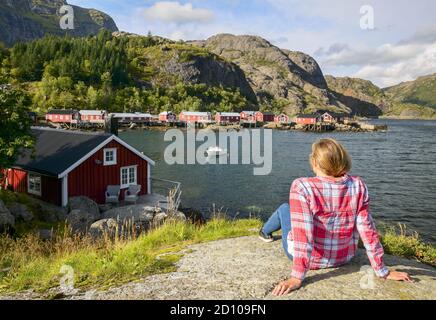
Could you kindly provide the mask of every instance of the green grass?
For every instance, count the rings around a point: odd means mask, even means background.
[[[105,288],[130,281],[136,280],[147,275],[170,272],[175,269],[175,264],[181,256],[178,252],[192,244],[252,234],[262,224],[258,219],[236,220],[232,221],[222,218],[216,218],[201,226],[178,222],[169,222],[154,230],[137,238],[111,240],[107,238],[97,241],[90,238],[82,238],[65,233],[51,242],[39,240],[37,236],[32,234],[16,239],[4,236],[0,239],[0,293],[6,293],[32,289],[38,292],[45,292],[51,288],[59,286],[60,270],[63,265],[71,266],[75,271],[75,288]]]
[[[410,259],[414,259],[426,264],[436,267],[436,248],[429,244],[424,243],[416,232],[411,233],[407,232],[406,227],[400,224],[398,228],[390,226],[383,226],[380,228],[381,240],[385,253]]]

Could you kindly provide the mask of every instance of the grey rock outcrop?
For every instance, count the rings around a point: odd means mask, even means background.
[[[163,67],[165,72],[179,76],[183,81],[196,84],[202,83],[212,86],[220,86],[239,89],[242,94],[248,99],[253,102],[257,100],[254,92],[246,78],[244,73],[237,65],[227,61],[225,61],[217,56],[212,55],[204,56],[193,56],[190,61],[184,62],[180,62],[180,57],[176,55],[173,59],[169,60]]]
[[[54,234],[53,230],[47,229],[42,229],[38,230],[38,235],[40,239],[45,240],[51,240],[53,238]]]
[[[436,299],[436,269],[411,260],[385,255],[385,262],[390,268],[407,272],[415,279],[415,283],[398,282],[379,279],[373,275],[364,250],[359,250],[357,256],[348,264],[339,268],[309,271],[302,288],[283,297],[273,297],[270,292],[278,282],[289,277],[292,264],[284,254],[280,240],[268,245],[253,237],[244,237],[194,245],[187,248],[182,258],[177,264],[177,271],[167,274],[155,275],[106,291],[93,293],[93,298],[106,300],[145,299],[157,300],[176,299],[239,300],[251,299],[296,300],[381,299],[400,299],[405,300]],[[84,296],[77,296],[78,300]]]
[[[113,219],[103,219],[95,222],[90,226],[89,230],[89,234],[93,237],[95,238],[105,236],[113,237],[117,234],[116,233],[121,231],[121,227],[120,223]]]
[[[28,209],[26,205],[19,203],[13,203],[13,204],[9,206],[10,213],[15,217],[15,219],[24,221],[25,222],[29,222],[34,218],[32,212]]]
[[[75,209],[70,212],[66,220],[73,233],[84,233],[88,231],[91,226],[96,220],[94,215],[86,211]]]
[[[6,206],[2,200],[0,200],[0,231],[7,229],[9,227],[13,227],[15,224],[15,219],[14,217]]]
[[[76,210],[80,210],[88,213],[93,216],[94,220],[95,221],[100,219],[101,218],[100,209],[97,203],[95,202],[91,199],[87,197],[81,196],[77,197],[73,197],[69,199],[68,207],[70,211]]]
[[[203,41],[196,41],[191,44],[206,48],[221,57],[238,65],[244,72],[259,101],[272,98],[287,101],[287,105],[284,110],[289,114],[295,114],[307,108],[334,108],[346,111],[350,111],[345,106],[334,98],[330,93],[320,67],[313,58],[303,53],[280,49],[261,37],[253,36],[237,36],[229,34],[220,34]]]

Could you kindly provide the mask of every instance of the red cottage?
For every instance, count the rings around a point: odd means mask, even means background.
[[[301,114],[297,116],[295,121],[296,121],[297,124],[301,124],[305,125],[310,124],[315,124],[320,121],[320,115],[318,114]]]
[[[85,122],[95,124],[102,124],[104,123],[108,113],[104,110],[81,110],[80,112],[79,110],[81,122]]]
[[[274,121],[275,123],[288,124],[290,121],[290,117],[285,114],[281,114],[279,115],[278,115],[274,117]]]
[[[159,114],[159,121],[163,123],[172,123],[177,121],[177,115],[170,111],[168,112],[166,111]]]
[[[179,120],[183,122],[192,123],[198,122],[199,123],[207,123],[212,122],[212,117],[210,112],[194,112],[182,111],[179,116]]]
[[[263,115],[263,122],[275,122],[276,115],[274,113],[270,112],[264,112]]]
[[[240,121],[240,115],[239,113],[221,112],[220,112],[215,115],[215,121],[219,124],[230,124],[239,123]]]
[[[259,111],[242,111],[240,114],[241,118],[241,121],[250,122],[264,122],[263,115],[263,113]]]
[[[115,135],[90,133],[42,128],[31,128],[36,138],[35,152],[27,151],[22,154],[12,168],[4,170],[6,177],[3,187],[17,192],[30,194],[43,200],[57,205],[66,206],[70,197],[81,196],[86,196],[101,204],[105,202],[105,193],[108,185],[121,185],[121,198],[124,194],[123,190],[132,185],[141,185],[141,194],[151,194],[151,166],[155,164],[152,160],[131,146]]]
[[[347,119],[349,119],[349,117],[347,114],[343,113],[336,113],[330,112],[326,112],[321,116],[323,122],[330,123],[342,122]]]
[[[80,115],[79,111],[70,109],[66,110],[57,109],[53,109],[46,114],[46,120],[47,122],[58,123],[70,123],[70,124],[74,123],[74,124],[79,122],[80,120]]]
[[[148,113],[144,113],[137,112],[133,113],[113,113],[109,114],[109,116],[113,116],[116,120],[117,119],[120,124],[143,123],[147,123],[153,120],[153,116]]]

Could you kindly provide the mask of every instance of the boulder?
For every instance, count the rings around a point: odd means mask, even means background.
[[[111,218],[117,220],[124,221],[128,219],[134,219],[134,221],[139,221],[150,220],[149,218],[154,215],[161,212],[161,209],[159,208],[138,204],[140,205],[133,205],[121,207],[117,207],[107,211],[103,213],[103,217],[102,218],[106,219]]]
[[[66,220],[68,224],[74,233],[85,233],[91,226],[96,220],[94,215],[86,211],[85,211],[77,209],[71,211],[68,215]]]
[[[99,207],[100,212],[103,213],[110,210],[114,208],[114,205],[110,203],[106,203],[108,204],[104,204],[98,205]]]
[[[165,212],[161,212],[157,214],[156,214],[153,219],[153,225],[158,226],[164,223],[168,216]]]
[[[95,222],[90,226],[89,230],[89,234],[93,237],[95,238],[100,237],[107,235],[112,238],[113,237],[114,237],[117,231],[121,231],[121,227],[120,223],[115,220],[110,218],[111,219],[105,219],[99,220]]]
[[[184,214],[187,220],[191,223],[201,225],[206,223],[206,220],[203,214],[199,210],[191,208],[182,208],[181,210]]]
[[[49,240],[53,239],[53,230],[47,229],[41,229],[39,230],[38,231],[38,235],[40,239],[45,240]]]
[[[83,211],[88,213],[94,217],[94,221],[101,219],[100,209],[97,203],[95,202],[91,199],[87,197],[83,196],[78,196],[80,197],[73,197],[69,199],[68,207],[70,211],[77,210]]]
[[[67,208],[57,206],[43,201],[38,199],[32,199],[32,207],[35,208],[35,212],[39,212],[36,214],[36,218],[44,222],[53,223],[59,222],[63,222],[66,220],[68,211],[67,212]]]
[[[9,227],[13,227],[15,224],[15,219],[14,217],[6,206],[2,200],[0,200],[0,230],[8,229]]]
[[[178,211],[174,213],[170,215],[169,214],[169,218],[177,221],[185,222],[187,219],[186,215],[182,212]]]
[[[29,222],[34,218],[32,212],[28,209],[26,205],[19,203],[13,203],[9,208],[10,212],[17,220],[21,220],[25,222]]]

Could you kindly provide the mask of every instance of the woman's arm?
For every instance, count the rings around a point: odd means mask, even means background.
[[[361,198],[359,208],[357,215],[356,226],[365,248],[368,257],[372,267],[378,277],[385,278],[389,275],[389,271],[384,264],[383,261],[384,250],[379,240],[379,237],[373,220],[369,210],[369,200],[370,202],[368,191],[366,186],[362,181],[361,186]]]

